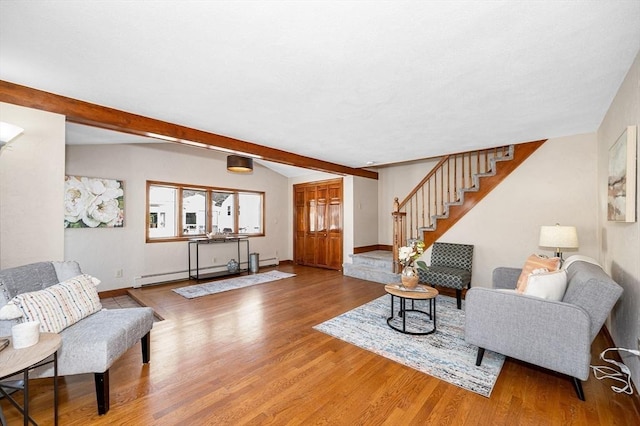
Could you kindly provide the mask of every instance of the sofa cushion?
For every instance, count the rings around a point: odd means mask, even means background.
[[[567,275],[565,270],[559,270],[559,271],[539,273],[530,275],[525,289],[524,294],[551,300],[561,301],[565,292],[567,284]]]
[[[51,261],[52,264],[55,270],[57,277],[58,282],[62,282],[82,274],[79,264],[75,261]]]
[[[420,282],[450,288],[461,289],[467,286],[471,279],[471,271],[441,266],[431,266],[426,270],[419,269],[418,271],[420,279]]]
[[[546,268],[548,272],[558,271],[560,264],[560,258],[555,257],[553,258],[546,258],[532,253],[527,259],[517,282],[517,288],[518,292],[523,293],[526,288],[529,276],[534,270]]]
[[[0,281],[2,281],[11,299],[20,293],[42,290],[48,286],[56,284],[60,282],[56,274],[55,268],[51,262],[40,262],[36,263],[0,270]]]
[[[101,303],[94,283],[91,276],[85,274],[70,279],[61,283],[50,286],[42,290],[18,294],[4,307],[0,311],[7,311],[14,304],[22,313],[24,321],[40,321],[40,331],[57,333],[86,317],[102,309]]]
[[[146,307],[139,308],[113,309],[104,309],[89,316],[61,332],[62,345],[58,353],[58,375],[70,375],[90,372],[97,373],[105,372],[122,355],[152,329],[154,318],[153,309]],[[53,375],[53,366],[49,365],[36,369],[32,377],[49,377]]]
[[[574,263],[575,262],[584,262],[593,264],[598,266],[601,267],[601,266],[598,261],[590,257],[582,255],[574,255],[570,256],[566,259],[565,260],[562,265],[562,269],[568,269],[570,265]]]

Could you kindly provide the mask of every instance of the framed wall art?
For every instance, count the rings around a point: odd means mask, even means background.
[[[65,216],[64,223],[64,228],[115,228],[124,226],[124,194],[123,181],[111,179],[75,176],[65,176],[64,191],[64,212]]]
[[[618,222],[636,222],[636,204],[637,140],[637,126],[628,126],[622,134],[616,141],[609,150],[608,187],[608,220]]]

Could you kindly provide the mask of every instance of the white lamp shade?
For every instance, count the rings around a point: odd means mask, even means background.
[[[565,226],[555,225],[553,226],[541,226],[539,241],[539,246],[560,249],[574,249],[579,247],[577,232],[575,227],[571,226]]]

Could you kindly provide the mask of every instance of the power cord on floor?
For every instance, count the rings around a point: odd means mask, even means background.
[[[614,368],[606,366],[590,366],[593,371],[594,377],[599,380],[606,379],[612,379],[623,383],[627,386],[623,388],[616,386],[611,386],[611,388],[614,392],[619,393],[633,394],[633,389],[631,385],[630,378],[631,373],[629,369],[625,364],[604,356],[606,352],[614,350],[621,352],[627,352],[640,357],[640,351],[624,348],[607,348],[598,356],[604,361],[615,365],[621,370],[619,371]]]

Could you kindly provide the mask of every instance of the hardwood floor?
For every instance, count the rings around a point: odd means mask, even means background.
[[[340,272],[284,264],[278,270],[297,273],[293,278],[190,300],[183,298],[170,290],[187,282],[133,290],[134,296],[157,312],[165,321],[155,322],[151,335],[151,364],[142,365],[140,345],[134,347],[115,363],[110,372],[111,409],[105,416],[97,416],[93,375],[68,376],[61,380],[59,425],[188,425],[303,424],[356,425],[362,424],[505,425],[637,425],[640,418],[631,396],[615,394],[608,383],[591,377],[583,384],[587,402],[578,401],[569,378],[516,361],[508,358],[489,399],[413,370],[312,329],[315,325],[384,294],[383,285],[342,276]],[[41,379],[32,381],[30,402],[33,416],[41,425],[52,424],[52,379]],[[9,425],[22,423],[21,415],[5,400],[0,400]],[[602,331],[592,347],[593,362],[598,363],[597,355],[607,346]]]

